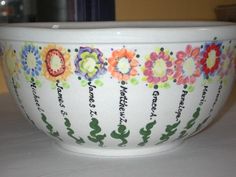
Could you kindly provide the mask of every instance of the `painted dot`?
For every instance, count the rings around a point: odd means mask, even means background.
[[[158,85],[154,85],[154,89],[158,89]]]
[[[224,49],[225,48],[223,44],[222,49]]]
[[[202,45],[199,47],[203,48],[203,45]]]
[[[69,54],[71,51],[69,48],[68,50]]]
[[[231,41],[230,39],[229,43],[233,42]]]
[[[163,46],[162,48],[160,48],[161,51],[165,51],[164,50]]]
[[[14,53],[16,53],[16,50],[14,50]]]
[[[81,80],[81,77],[78,77],[78,80]]]
[[[78,52],[78,49],[77,48],[73,51]]]
[[[107,61],[106,63],[105,61],[104,65],[108,65]]]
[[[170,52],[170,55],[173,55],[173,52]]]
[[[184,85],[184,89],[188,88],[187,87],[187,85]]]
[[[176,82],[176,79],[174,79],[173,82]]]
[[[115,49],[111,48],[111,52],[112,51]]]
[[[126,84],[125,81],[121,81],[121,84],[124,85]]]
[[[140,56],[141,55],[137,54],[136,57],[139,58]]]
[[[206,77],[207,81],[209,78],[208,74]]]
[[[217,40],[217,36],[216,38],[215,36],[213,40]]]
[[[42,48],[40,45],[39,47],[40,51]]]

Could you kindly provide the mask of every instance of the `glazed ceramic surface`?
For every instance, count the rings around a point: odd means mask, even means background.
[[[234,79],[234,61],[236,54],[236,26],[230,23],[212,22],[181,22],[111,23],[94,23],[24,24],[16,25],[0,26],[1,55],[9,88],[24,115],[31,123],[54,139],[58,144],[66,149],[79,153],[114,156],[135,155],[143,155],[170,149],[187,138],[199,132],[211,122],[225,102],[230,93]]]

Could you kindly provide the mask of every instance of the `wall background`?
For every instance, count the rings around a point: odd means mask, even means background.
[[[236,4],[236,0],[116,0],[116,19],[120,21],[129,20],[129,21],[134,20],[216,20],[215,9],[218,5]],[[8,92],[3,78],[2,69],[0,63],[0,93]]]
[[[223,5],[236,4],[236,0],[116,0],[116,19],[119,20],[215,20],[216,16],[214,10],[219,5]]]

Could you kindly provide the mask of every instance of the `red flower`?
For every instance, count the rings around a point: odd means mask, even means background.
[[[219,67],[220,61],[221,51],[221,47],[222,43],[218,43],[214,42],[215,43],[206,44],[202,56],[201,63],[203,72],[206,77],[210,76],[214,76],[214,75],[217,71]]]

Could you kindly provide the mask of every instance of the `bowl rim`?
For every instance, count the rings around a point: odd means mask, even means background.
[[[58,22],[36,23],[16,23],[0,25],[0,40],[7,41],[20,41],[54,43],[65,43],[88,44],[100,43],[109,44],[118,43],[116,44],[157,43],[191,42],[212,41],[216,36],[218,40],[232,40],[236,39],[236,23],[217,21],[144,21],[134,21],[126,22],[128,21],[119,22]]]

